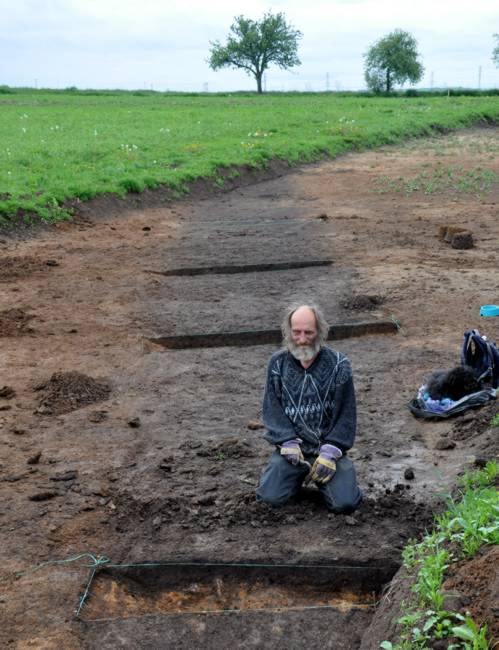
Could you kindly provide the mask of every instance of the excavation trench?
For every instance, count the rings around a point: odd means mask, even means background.
[[[399,566],[391,562],[381,566],[346,565],[232,564],[169,564],[147,563],[139,566],[109,568],[101,571],[91,585],[92,596],[83,616],[86,621],[102,618],[121,618],[156,613],[205,613],[234,610],[257,610],[317,607],[333,607],[345,612],[354,607],[368,608],[373,606],[383,586],[389,581]]]
[[[267,329],[263,330],[253,330],[234,332],[206,333],[199,333],[187,335],[163,336],[147,339],[153,343],[162,346],[166,349],[210,348],[231,346],[238,347],[244,347],[257,345],[278,344],[282,342],[282,332],[278,329]],[[328,340],[337,340],[372,334],[382,334],[395,333],[398,329],[397,323],[392,320],[375,320],[358,322],[333,324],[329,329]]]
[[[330,260],[310,260],[312,261],[294,262],[272,263],[244,265],[220,265],[200,267],[187,267],[167,270],[163,271],[147,270],[147,272],[168,277],[179,276],[185,276],[214,275],[237,274],[260,272],[267,272],[308,268],[319,267],[326,267],[331,266],[334,262]]]
[[[81,617],[86,629],[90,647],[94,647],[92,640],[102,648],[114,647],[118,640],[131,646],[140,638],[140,647],[202,647],[214,648],[213,642],[219,643],[224,635],[238,645],[239,624],[245,637],[251,632],[245,626],[257,619],[258,629],[265,632],[266,641],[257,643],[258,647],[271,647],[282,622],[285,628],[305,616],[314,629],[305,626],[301,632],[302,639],[332,638],[350,626],[350,638],[357,641],[373,613],[376,601],[382,589],[391,579],[398,567],[395,562],[376,565],[327,565],[185,563],[171,564],[149,563],[133,566],[103,568],[93,580],[90,597]],[[347,640],[340,647],[358,647]],[[175,645],[168,645],[167,639],[175,640]],[[155,646],[160,638],[165,646]],[[230,625],[226,617],[231,616]]]

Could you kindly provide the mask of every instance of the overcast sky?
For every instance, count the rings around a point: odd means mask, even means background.
[[[211,41],[219,40],[223,43],[235,16],[240,15],[257,20],[267,11],[284,12],[288,21],[304,34],[298,50],[302,65],[287,72],[271,66],[266,75],[267,90],[342,90],[363,88],[363,54],[372,43],[396,28],[407,30],[417,39],[425,73],[419,87],[452,87],[457,86],[499,88],[499,71],[490,60],[494,44],[493,33],[499,32],[499,0],[293,0],[268,2],[236,0],[180,0],[0,0],[2,35],[0,39],[0,84],[16,86],[103,88],[209,91],[255,89],[254,80],[239,70],[211,71],[206,62]]]

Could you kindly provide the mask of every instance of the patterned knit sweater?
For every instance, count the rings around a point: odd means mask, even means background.
[[[354,442],[356,429],[356,400],[351,367],[347,357],[328,347],[322,347],[312,365],[307,370],[286,350],[275,353],[270,360],[267,372],[267,379],[263,403],[263,421],[267,431],[263,437],[272,444],[277,445],[295,438],[301,438],[303,453],[318,453],[320,446],[325,443],[333,444],[344,452],[351,448]]]

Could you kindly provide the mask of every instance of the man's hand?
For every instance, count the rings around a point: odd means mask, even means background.
[[[315,482],[325,484],[331,480],[336,470],[336,462],[342,455],[342,451],[333,445],[326,444],[321,446],[319,455],[312,466],[311,479]]]
[[[280,452],[289,463],[295,466],[300,464],[304,462],[304,458],[300,446],[302,440],[298,438],[283,443],[280,446]]]

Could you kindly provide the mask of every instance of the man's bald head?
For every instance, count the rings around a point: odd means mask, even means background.
[[[329,327],[320,309],[314,305],[303,305],[294,306],[289,309],[282,324],[282,329],[285,346],[297,359],[306,361],[312,358],[317,354],[327,338]]]

